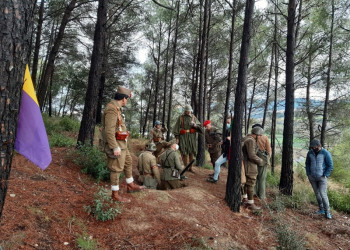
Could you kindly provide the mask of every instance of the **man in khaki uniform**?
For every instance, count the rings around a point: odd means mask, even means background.
[[[132,174],[132,159],[127,147],[127,143],[129,136],[129,134],[126,128],[125,121],[122,115],[122,107],[127,106],[128,99],[131,95],[131,91],[123,87],[119,86],[113,100],[109,103],[107,105],[104,111],[102,121],[102,136],[105,137],[105,147],[104,149],[107,155],[108,163],[108,167],[110,171],[110,175],[112,194],[113,199],[120,202],[130,202],[130,200],[119,195],[119,178],[121,173],[124,172],[127,184],[127,192],[134,192],[139,191],[145,188],[144,186],[139,186],[135,184]]]
[[[163,151],[167,146],[168,148],[168,144],[164,139],[164,133],[168,131],[168,130],[165,125],[164,127],[160,121],[156,121],[155,124],[155,126],[151,129],[149,133],[150,141],[155,143],[156,147],[156,151],[154,153],[155,157],[158,157]]]
[[[161,178],[162,180],[162,189],[173,189],[180,188],[186,186],[185,182],[180,179],[180,174],[182,170],[182,165],[181,165],[178,153],[176,152],[179,148],[177,142],[176,144],[176,140],[173,140],[169,142],[170,146],[166,151],[162,153],[161,158],[161,166],[163,169],[163,173]],[[178,173],[178,175],[175,174]]]
[[[260,132],[258,128],[253,128],[252,133],[247,135],[243,140],[242,150],[243,154],[243,159],[246,181],[244,188],[243,197],[243,203],[253,210],[261,209],[254,204],[254,188],[256,180],[258,173],[258,166],[263,165],[263,160],[257,156],[257,150],[256,137]]]
[[[257,154],[262,160],[263,158],[263,165],[259,165],[258,168],[258,173],[255,188],[255,194],[261,199],[265,199],[266,197],[266,183],[267,169],[269,165],[270,167],[270,157],[272,153],[272,151],[270,143],[268,137],[264,134],[264,130],[261,124],[253,124],[252,129],[258,127],[257,132],[256,142],[259,150],[258,150]]]
[[[213,168],[215,167],[215,163],[221,154],[222,137],[220,131],[219,133],[218,129],[213,126],[212,125],[210,120],[206,120],[203,125],[205,128],[205,138],[206,146],[210,155],[211,161]]]
[[[140,175],[138,181],[140,182],[149,189],[156,189],[158,184],[160,184],[161,180],[160,179],[160,174],[157,166],[156,159],[156,157],[151,153],[156,151],[156,145],[152,142],[147,144],[145,152],[141,153],[138,159],[138,168]]]
[[[203,133],[203,129],[202,125],[196,117],[192,113],[192,109],[190,105],[185,105],[184,110],[184,114],[179,116],[173,129],[173,133],[179,143],[179,146],[183,161],[186,167],[193,159],[196,156],[198,147],[197,148],[198,138],[197,133]],[[188,171],[194,172],[191,166]]]

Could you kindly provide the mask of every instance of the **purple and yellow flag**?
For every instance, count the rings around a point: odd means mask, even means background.
[[[41,113],[30,74],[29,69],[27,64],[26,68],[20,108],[17,127],[17,131],[15,144],[15,148],[17,151],[42,169],[45,170],[52,160],[51,153],[46,132]]]

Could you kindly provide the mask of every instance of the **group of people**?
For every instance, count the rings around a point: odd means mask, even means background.
[[[127,185],[127,192],[137,192],[147,188],[154,189],[172,189],[185,186],[183,171],[195,172],[192,163],[197,153],[198,133],[205,134],[206,147],[209,153],[215,173],[209,175],[208,182],[218,183],[221,165],[229,160],[231,118],[226,121],[227,127],[224,136],[212,124],[210,120],[206,120],[202,125],[192,112],[191,105],[185,105],[183,114],[179,116],[172,131],[176,139],[166,142],[163,134],[169,130],[157,120],[149,134],[150,140],[145,149],[138,158],[139,182],[143,184],[142,186],[135,184],[132,174],[132,159],[127,146],[129,136],[122,113],[122,107],[126,106],[131,95],[131,90],[119,86],[113,100],[107,104],[103,114],[101,135],[104,142],[104,150],[107,156],[110,175],[112,195],[113,200],[121,202],[130,202],[130,200],[120,195],[119,190],[119,182],[120,174],[124,172]],[[264,133],[264,128],[259,123],[252,126],[251,133],[245,136],[242,142],[242,204],[253,210],[261,209],[254,204],[254,195],[261,199],[266,199],[266,181],[267,169],[270,164],[271,148],[268,137]],[[307,155],[306,162],[306,172],[316,195],[319,206],[318,214],[324,214],[328,219],[332,218],[329,209],[329,203],[327,195],[327,180],[333,168],[332,158],[329,152],[323,148],[318,140],[314,139],[310,144],[310,150]],[[184,168],[182,164],[177,150],[180,150]],[[163,169],[160,172],[159,166]]]

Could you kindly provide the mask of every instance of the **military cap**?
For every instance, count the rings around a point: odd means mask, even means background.
[[[124,88],[126,87],[118,86],[117,92],[118,94],[122,94],[127,96],[131,98],[131,90]]]
[[[263,128],[259,126],[254,126],[256,127],[252,128],[251,132],[256,135],[260,135],[264,134],[264,129]]]
[[[155,123],[155,127],[156,126],[161,124],[161,122],[157,120]]]
[[[203,125],[205,127],[212,122],[210,120],[206,120]]]
[[[192,107],[190,105],[186,104],[184,107],[184,111],[187,112],[193,112]]]
[[[148,143],[146,146],[146,150],[149,151],[156,151],[156,145],[152,142]]]

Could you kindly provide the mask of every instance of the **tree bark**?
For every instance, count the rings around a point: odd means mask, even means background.
[[[233,124],[231,132],[231,144],[230,157],[227,181],[225,199],[228,205],[233,212],[240,212],[241,196],[241,167],[242,153],[241,147],[243,123],[244,101],[247,85],[247,72],[249,61],[249,54],[251,39],[251,34],[255,0],[247,0],[246,5],[244,22],[241,47],[236,90],[234,110],[234,115]]]
[[[268,108],[270,96],[270,86],[272,75],[273,68],[274,54],[273,55],[274,51],[272,47],[271,52],[271,56],[269,72],[267,88],[266,93],[266,99],[264,107],[263,118],[262,125],[264,128],[265,124]]]
[[[334,0],[331,1],[332,7],[331,19],[330,36],[330,42],[328,59],[327,78],[326,91],[326,95],[324,103],[323,117],[321,129],[321,136],[320,141],[322,146],[326,146],[325,145],[326,130],[328,113],[329,97],[331,85],[331,78],[332,60],[333,46],[334,26],[334,15],[335,9],[334,4]]]
[[[40,49],[41,41],[41,36],[43,20],[44,6],[45,1],[43,0],[42,0],[40,4],[39,13],[38,23],[37,28],[36,39],[34,53],[33,57],[32,76],[33,85],[36,86],[36,80],[38,65],[38,61]]]
[[[200,55],[199,82],[199,91],[198,114],[198,120],[203,124],[204,120],[203,105],[204,91],[205,69],[205,59],[207,55],[206,50],[207,35],[208,17],[208,1],[210,0],[204,0],[204,7],[202,35],[202,39]],[[204,147],[205,143],[205,139],[204,134],[198,134],[198,150],[196,158],[196,165],[199,166],[203,166],[205,161],[205,149]]]
[[[226,95],[223,125],[222,129],[223,141],[224,139],[226,128],[226,121],[228,117],[229,107],[230,98],[232,85],[232,72],[233,56],[234,36],[234,29],[236,13],[236,0],[232,0],[232,12],[231,23],[230,42],[229,56],[228,75],[227,82]]]
[[[91,60],[91,65],[89,73],[88,81],[88,85],[85,97],[85,102],[82,119],[79,131],[77,144],[78,143],[84,144],[88,143],[92,146],[93,145],[95,125],[96,125],[96,117],[98,98],[100,87],[100,83],[102,71],[102,67],[104,51],[104,43],[106,36],[106,28],[107,16],[108,0],[100,0],[99,3],[97,13],[97,21],[95,29],[93,50]]]
[[[20,1],[6,0],[0,2],[0,28],[1,32],[0,45],[0,106],[1,128],[0,167],[0,219],[2,214],[8,186],[8,179],[10,175],[15,139],[22,87],[24,82],[25,65],[29,63],[29,51],[33,20],[32,20],[35,1],[25,0]]]
[[[296,0],[289,0],[288,9],[287,47],[286,56],[286,94],[285,109],[284,128],[283,135],[282,158],[282,165],[280,182],[279,187],[280,192],[285,195],[292,195],[293,191],[293,152],[294,114],[294,69],[295,65],[294,61],[295,41],[295,29],[296,7]]]
[[[174,40],[173,45],[173,55],[172,62],[171,77],[170,81],[169,98],[168,114],[167,119],[167,129],[168,127],[167,136],[167,140],[169,140],[170,136],[170,124],[171,120],[172,102],[173,89],[175,70],[176,56],[177,44],[178,34],[179,22],[180,2],[181,1],[177,0],[176,5],[177,5],[176,9],[177,9],[176,19],[175,28]]]
[[[59,31],[56,38],[53,46],[51,50],[49,55],[47,64],[40,83],[38,90],[38,98],[39,106],[43,109],[45,99],[47,92],[48,87],[49,79],[54,68],[55,61],[64,35],[65,29],[70,19],[69,19],[77,1],[78,0],[72,0],[67,6],[59,28]]]

